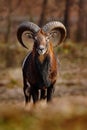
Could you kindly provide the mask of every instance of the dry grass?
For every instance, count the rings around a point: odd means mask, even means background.
[[[42,102],[37,103],[36,107],[31,105],[31,106],[29,110],[28,109],[26,110],[23,103],[19,105],[17,104],[13,105],[9,104],[11,105],[2,104],[0,107],[0,130],[35,130],[33,129],[40,130],[77,130],[86,130],[87,128],[87,98],[83,97],[66,97],[68,98],[64,98],[54,99],[52,103],[50,104],[46,104],[44,101]],[[26,107],[29,108],[29,107],[30,106]]]

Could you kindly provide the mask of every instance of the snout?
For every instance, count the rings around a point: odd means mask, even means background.
[[[46,53],[47,49],[45,46],[41,45],[37,48],[37,50],[39,54],[40,55],[44,55]]]

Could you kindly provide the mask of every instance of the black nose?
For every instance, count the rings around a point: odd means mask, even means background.
[[[45,49],[43,47],[39,47],[39,50],[43,51]]]

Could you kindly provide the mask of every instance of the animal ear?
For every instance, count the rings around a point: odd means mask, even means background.
[[[41,29],[45,30],[43,31],[49,34],[49,37],[52,42],[54,46],[61,44],[64,40],[66,36],[66,29],[64,25],[60,22],[56,21],[51,21],[53,22],[50,22],[43,26],[43,28]]]
[[[28,50],[31,50],[33,48],[34,42],[34,37],[33,39],[34,35],[33,33],[29,31],[25,31],[22,35],[22,40],[25,46],[27,46]]]
[[[32,39],[36,32],[37,33],[38,32],[40,28],[39,27],[39,26],[31,22],[25,21],[26,22],[21,23],[18,28],[17,31],[17,38],[20,44],[24,47],[28,49],[28,48],[24,43],[23,39],[22,38],[22,33],[23,35],[25,31],[25,35],[29,36],[27,37],[31,39],[31,37]],[[28,33],[26,33],[27,30]]]
[[[34,37],[34,35],[30,32],[26,32],[25,35],[26,36],[30,39],[33,39]]]
[[[52,45],[55,47],[60,44],[61,39],[62,35],[61,35],[60,31],[59,31],[55,29],[56,30],[52,30],[49,34],[49,41],[54,44]]]

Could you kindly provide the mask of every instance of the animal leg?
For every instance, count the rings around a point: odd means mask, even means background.
[[[54,91],[53,86],[51,86],[47,88],[47,102],[51,101],[52,99],[53,93]]]
[[[47,98],[46,97],[46,90],[44,89],[41,90],[40,100]]]
[[[32,94],[33,102],[34,104],[38,101],[39,97],[39,93],[38,89],[32,88],[31,92]]]
[[[32,88],[30,86],[24,78],[24,85],[23,89],[25,98],[25,102],[26,104],[30,102],[31,96],[31,92],[30,88]]]

